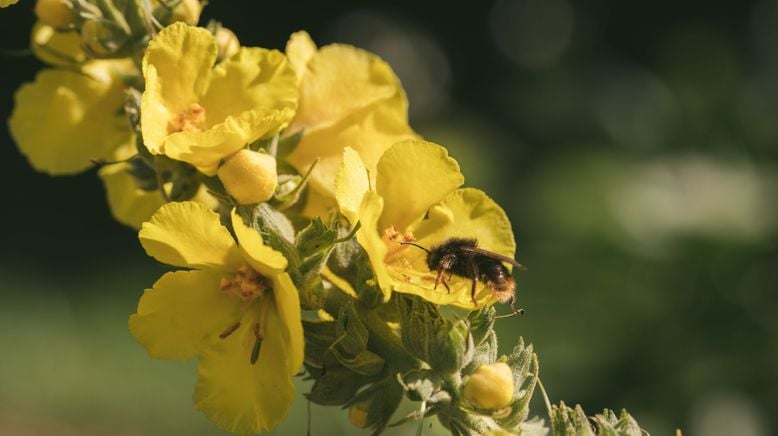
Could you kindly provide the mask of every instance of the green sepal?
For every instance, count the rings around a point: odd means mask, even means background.
[[[580,405],[576,405],[575,409],[570,408],[563,401],[558,405],[552,405],[551,414],[550,413],[552,431],[555,436],[596,436],[587,417]]]
[[[468,349],[472,349],[467,323],[463,321],[451,322],[443,318],[437,306],[416,296],[405,295],[396,297],[402,332],[402,340],[405,347],[412,355],[428,363],[431,368],[444,374],[449,374],[458,371],[465,363],[468,357]]]
[[[398,380],[403,387],[406,395],[410,400],[419,402],[423,401],[429,404],[433,404],[442,402],[449,403],[452,397],[445,391],[441,389],[442,385],[440,377],[436,372],[426,369],[419,369],[410,371],[404,374],[397,374]]]
[[[369,308],[373,308],[378,306],[383,303],[383,293],[377,284],[370,261],[366,253],[356,240],[351,239],[335,245],[333,250],[327,261],[327,265],[334,274],[345,280],[351,285],[360,301],[363,305]]]
[[[588,418],[579,404],[573,409],[561,402],[559,406],[553,404],[551,412],[551,426],[555,436],[627,436],[643,436],[643,431],[635,420],[626,410],[622,410],[619,416],[609,409],[605,409],[602,413]]]
[[[311,220],[310,224],[298,233],[296,239],[295,244],[302,258],[307,258],[323,251],[331,247],[337,238],[338,234],[337,230],[324,223],[318,216]]]
[[[282,253],[287,260],[288,264],[286,271],[288,272],[298,290],[303,289],[305,285],[303,276],[300,271],[302,260],[297,250],[294,245],[295,233],[293,226],[286,216],[266,203],[261,203],[252,207],[248,211],[244,208],[237,208],[242,215],[249,215],[250,219],[248,220],[252,225],[262,235],[264,242],[276,250]]]
[[[643,431],[633,417],[623,408],[621,413],[618,417],[613,410],[605,409],[602,414],[598,414],[591,418],[597,427],[599,436],[643,436]]]
[[[496,311],[493,306],[488,306],[476,311],[470,312],[467,318],[470,323],[470,332],[472,336],[475,347],[479,347],[483,342],[487,340],[489,335],[493,330],[495,321]]]

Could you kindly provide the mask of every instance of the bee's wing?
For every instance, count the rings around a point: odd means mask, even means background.
[[[528,270],[525,266],[519,263],[514,259],[510,257],[504,256],[497,253],[486,250],[476,247],[460,247],[460,250],[464,252],[476,255],[480,255],[502,261],[510,264],[523,271]]]

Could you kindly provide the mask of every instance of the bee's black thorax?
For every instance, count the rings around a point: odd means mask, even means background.
[[[473,278],[472,264],[475,256],[469,253],[464,252],[461,248],[471,248],[477,246],[477,240],[469,238],[450,238],[442,243],[432,247],[428,256],[428,266],[431,271],[446,270],[456,275],[468,278]]]

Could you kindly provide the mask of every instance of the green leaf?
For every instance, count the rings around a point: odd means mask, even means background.
[[[353,302],[350,301],[342,307],[338,316],[336,326],[336,333],[337,339],[335,345],[343,352],[355,356],[366,350],[368,338],[368,331],[355,310]]]
[[[343,367],[335,367],[333,368],[328,368],[326,372],[317,378],[310,392],[306,396],[309,400],[316,404],[332,406],[335,405],[343,405],[350,401],[359,389],[371,380],[365,377],[361,377],[348,369]]]

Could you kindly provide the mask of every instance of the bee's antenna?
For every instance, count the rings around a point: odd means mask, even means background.
[[[401,244],[399,245],[411,245],[421,249],[430,254],[430,250],[429,250],[422,246],[414,242],[410,242],[404,241],[399,243]]]

